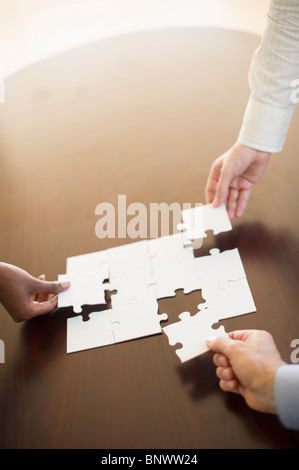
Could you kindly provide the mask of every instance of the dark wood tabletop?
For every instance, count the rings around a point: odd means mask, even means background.
[[[127,203],[140,202],[148,209],[151,202],[204,203],[204,189],[211,163],[236,141],[249,92],[247,75],[252,54],[260,42],[258,36],[236,31],[192,28],[150,31],[108,39],[72,50],[29,67],[6,79],[6,102],[0,105],[0,159],[1,199],[0,260],[24,268],[34,276],[45,274],[49,281],[66,272],[66,258],[133,242],[129,239],[98,238],[94,229],[99,219],[94,210],[100,202],[109,202],[117,207],[118,195],[126,195]],[[240,396],[223,392],[219,389],[211,354],[207,353],[181,364],[165,334],[158,335],[71,354],[66,354],[66,321],[74,314],[71,308],[65,308],[21,324],[15,323],[1,305],[0,310],[0,336],[5,346],[5,363],[0,364],[0,449],[290,449],[299,447],[299,433],[284,429],[276,416],[252,411]],[[207,254],[211,248],[239,249],[258,312],[221,322],[227,330],[252,328],[265,329],[272,334],[284,360],[290,362],[292,340],[299,337],[298,290],[298,136],[299,116],[296,109],[282,153],[272,156],[266,172],[254,190],[244,216],[232,221],[233,231],[216,235],[210,231],[198,255]],[[178,290],[175,297],[159,301],[160,310],[169,314],[168,323],[176,321],[183,310],[195,313],[201,298],[200,290],[187,295]]]

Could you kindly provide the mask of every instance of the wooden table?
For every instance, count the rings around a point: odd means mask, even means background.
[[[127,203],[140,202],[148,208],[151,202],[204,202],[204,187],[212,161],[231,146],[237,137],[248,96],[247,75],[252,53],[259,44],[259,37],[235,31],[190,28],[146,32],[105,40],[70,51],[27,68],[6,80],[6,103],[0,106],[1,212],[0,259],[23,268],[35,276],[44,273],[50,281],[66,271],[66,257],[104,249],[133,241],[129,239],[99,239],[95,234],[96,207],[101,201],[117,205],[118,195],[126,195]],[[285,430],[276,417],[252,411],[240,396],[224,393],[219,389],[211,354],[205,354],[182,365],[164,334],[72,354],[66,354],[66,320],[74,314],[67,308],[22,324],[16,324],[1,306],[0,337],[5,343],[5,364],[0,364],[0,448],[5,449],[247,449],[299,448],[299,433]],[[210,232],[199,254],[207,254],[210,248],[239,249],[258,312],[223,322],[226,330],[249,328],[265,329],[271,332],[284,359],[290,363],[291,340],[299,337],[298,292],[298,181],[298,135],[299,116],[296,110],[283,152],[273,156],[266,173],[254,191],[244,217],[233,222],[233,231],[215,236]],[[179,290],[176,297],[160,301],[161,310],[169,314],[169,324],[183,311],[195,312],[201,297],[200,290],[186,296]]]

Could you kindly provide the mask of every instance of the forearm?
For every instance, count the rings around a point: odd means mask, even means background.
[[[291,82],[299,76],[299,5],[297,0],[272,0],[269,9],[266,28],[262,37],[260,46],[254,53],[249,73],[250,97],[248,102],[238,140],[242,144],[256,149],[273,153],[282,150],[296,103],[292,97],[294,90]]]
[[[5,292],[7,289],[7,287],[12,280],[12,271],[13,267],[10,265],[6,263],[2,262],[0,262],[0,302],[2,302]]]

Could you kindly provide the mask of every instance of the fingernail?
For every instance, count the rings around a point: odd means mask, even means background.
[[[207,345],[211,345],[215,340],[216,338],[215,336],[211,336],[207,338],[206,341]]]
[[[212,204],[214,206],[212,207],[217,207],[218,203],[219,202],[217,198],[215,198]]]
[[[65,281],[61,282],[61,285],[63,289],[66,289],[70,287],[71,283],[68,281]]]

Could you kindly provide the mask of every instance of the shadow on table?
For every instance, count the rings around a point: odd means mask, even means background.
[[[207,231],[207,238],[204,239],[202,247],[194,251],[195,257],[208,255],[211,248],[219,248],[220,252],[237,248],[240,252],[241,256],[251,257],[255,258],[260,256],[273,258],[273,255],[286,252],[292,254],[292,259],[294,259],[294,255],[299,253],[299,243],[289,231],[282,231],[274,230],[269,228],[261,222],[249,222],[239,223],[234,227],[232,231],[221,233],[215,236],[212,231]]]
[[[24,323],[22,330],[20,350],[22,357],[20,357],[20,364],[23,368],[27,366],[31,373],[38,372],[51,365],[55,360],[66,356],[66,335],[67,319],[79,315],[74,313],[72,307],[58,308],[52,313],[38,317]],[[106,309],[108,305],[97,305],[89,306],[87,305],[82,307],[82,321],[87,321],[89,313]]]

